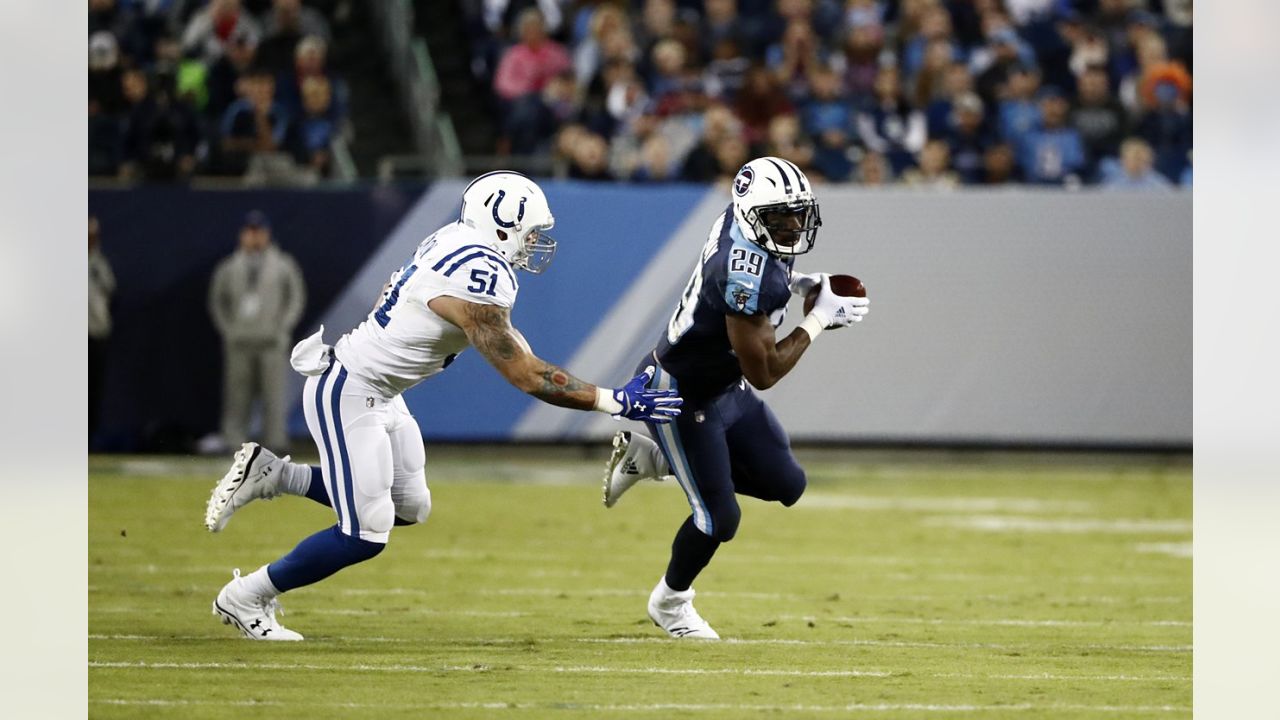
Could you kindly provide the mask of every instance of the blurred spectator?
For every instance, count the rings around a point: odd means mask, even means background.
[[[803,135],[800,120],[795,114],[777,115],[770,124],[763,154],[789,160],[806,173],[812,172],[813,168],[814,149],[812,143]]]
[[[201,123],[193,108],[180,101],[175,94],[173,74],[166,72],[155,75],[148,90],[146,78],[140,73],[129,73],[129,95],[134,104],[125,121],[123,129],[123,162],[120,173],[127,179],[141,178],[156,181],[169,181],[188,178],[195,171],[198,156],[202,156],[205,150]]]
[[[1014,149],[1008,143],[1000,142],[988,147],[983,157],[983,166],[982,185],[1002,185],[1021,182],[1023,177],[1016,163]]]
[[[683,45],[672,39],[663,39],[653,45],[650,55],[650,73],[647,80],[650,92],[654,98],[660,99],[669,93],[678,91],[683,88],[684,73],[687,53]]]
[[[1009,70],[1007,80],[1002,89],[1002,96],[998,108],[998,128],[1002,139],[1017,148],[1022,146],[1028,136],[1040,127],[1041,115],[1036,98],[1036,94],[1040,84],[1040,75],[1035,67],[1024,65],[1016,65]]]
[[[228,108],[236,99],[238,95],[236,88],[240,80],[255,64],[258,40],[250,30],[240,29],[234,32],[223,55],[211,65],[208,71],[206,84],[208,95],[206,113],[209,118],[221,118]]]
[[[202,58],[207,64],[211,64],[223,55],[237,30],[252,32],[258,39],[262,37],[261,27],[252,16],[241,8],[240,0],[210,0],[208,5],[191,17],[182,36],[182,45],[184,53]]]
[[[914,77],[930,63],[928,55],[932,52],[941,56],[933,59],[934,70],[939,70],[952,60],[957,59],[958,51],[952,41],[952,27],[951,18],[946,8],[939,4],[925,6],[922,12],[919,28],[914,34],[905,39],[902,52],[902,72],[908,77]],[[927,100],[917,97],[917,101],[922,103]]]
[[[151,50],[150,43],[144,30],[141,16],[129,2],[122,3],[117,0],[88,0],[88,35],[92,37],[104,33],[111,36],[123,54],[139,62],[151,60]]]
[[[1120,143],[1128,131],[1128,119],[1123,107],[1110,93],[1106,70],[1101,66],[1094,66],[1085,70],[1078,83],[1079,93],[1079,104],[1071,111],[1070,124],[1079,132],[1088,156],[1088,175],[1094,175],[1101,158],[1112,156],[1118,152]]]
[[[735,49],[746,48],[749,44],[750,35],[745,23],[740,16],[737,0],[706,0],[703,4],[704,13],[701,37],[701,49],[703,57],[715,58],[725,42],[731,43]]]
[[[261,64],[277,74],[288,72],[293,64],[297,45],[306,37],[315,37],[327,44],[332,40],[328,22],[318,10],[304,6],[300,0],[273,0],[271,9],[264,18],[259,52]]]
[[[855,99],[871,97],[884,51],[884,28],[878,23],[861,22],[853,24],[846,34],[842,55],[833,56],[833,65],[843,76],[844,87]]]
[[[116,280],[109,262],[102,253],[99,220],[94,216],[89,216],[88,221],[88,436],[91,443],[99,425],[109,341],[112,329],[111,306],[116,287]]]
[[[1059,184],[1077,182],[1085,164],[1084,148],[1079,133],[1067,124],[1069,109],[1069,103],[1058,88],[1047,87],[1042,91],[1040,100],[1041,128],[1028,134],[1018,150],[1022,169],[1027,182],[1038,184]]]
[[[953,104],[958,97],[975,92],[974,78],[964,62],[952,62],[947,68],[941,95],[935,95],[933,100],[925,107],[926,123],[929,136],[940,136],[948,132],[953,116]]]
[[[946,141],[934,139],[927,142],[920,153],[918,166],[905,171],[902,177],[904,184],[917,187],[936,189],[952,189],[959,185],[959,177],[949,169],[950,163],[950,150]]]
[[[744,79],[744,84],[735,102],[735,113],[744,124],[745,139],[750,143],[762,142],[766,135],[769,124],[776,115],[793,112],[794,108],[778,84],[776,76],[763,66],[756,65],[749,69]]]
[[[966,93],[958,98],[955,103],[951,122],[945,137],[949,145],[952,164],[961,181],[966,184],[976,184],[982,181],[984,170],[984,156],[995,141],[985,122],[984,106],[980,98],[974,93]]]
[[[1068,65],[1071,72],[1079,78],[1087,68],[1096,66],[1109,67],[1110,52],[1105,39],[1097,29],[1074,20],[1070,15],[1059,26],[1059,31],[1062,36],[1071,46],[1071,50]]]
[[[573,53],[573,65],[576,81],[584,87],[589,86],[600,71],[605,61],[605,49],[615,35],[624,34],[629,38],[630,30],[625,13],[615,5],[605,4],[592,11],[589,26],[589,35],[576,46]]]
[[[121,85],[122,69],[120,65],[120,53],[116,38],[108,32],[102,31],[90,37],[88,43],[88,111],[90,116],[99,115],[115,115],[123,109],[124,103]]]
[[[1179,179],[1187,162],[1186,158],[1192,147],[1192,118],[1188,104],[1182,99],[1177,88],[1169,83],[1161,83],[1155,87],[1154,93],[1156,105],[1143,115],[1136,128],[1136,133],[1148,142],[1156,152],[1156,168],[1169,179]]]
[[[294,48],[292,71],[277,75],[277,99],[292,116],[302,112],[302,84],[308,77],[324,77],[330,83],[332,101],[332,114],[337,121],[346,118],[349,92],[346,83],[328,68],[328,47],[324,40],[317,36],[306,36]]]
[[[240,96],[224,113],[221,125],[221,167],[224,172],[239,175],[245,172],[253,155],[280,151],[284,146],[289,129],[290,118],[285,110],[275,99],[275,78],[266,69],[258,69],[250,72],[238,81],[237,90]]]
[[[720,161],[718,154],[720,144],[726,139],[740,137],[742,129],[740,122],[727,107],[720,105],[713,105],[704,112],[702,133],[699,143],[685,156],[679,179],[690,182],[712,182],[721,174]]]
[[[630,179],[637,182],[662,182],[672,180],[673,176],[670,147],[665,137],[656,133],[646,139],[640,150],[639,162]]]
[[[923,114],[912,107],[901,92],[899,73],[895,67],[885,67],[880,70],[876,80],[874,102],[858,114],[856,122],[859,136],[864,146],[871,151],[885,156],[895,174],[913,164],[915,155],[923,148],[927,138],[926,124]]]
[[[1102,164],[1102,186],[1111,190],[1168,190],[1172,188],[1172,183],[1153,168],[1154,155],[1150,146],[1140,138],[1129,138],[1121,145],[1119,162],[1109,159]]]
[[[329,176],[331,169],[331,143],[342,132],[331,112],[332,93],[328,80],[322,75],[305,78],[303,85],[303,113],[298,121],[294,154],[298,163],[314,171],[321,177]]]
[[[850,104],[841,94],[840,77],[831,68],[820,68],[812,75],[812,95],[802,110],[805,130],[814,140],[813,165],[823,177],[831,181],[839,182],[847,180],[854,166],[847,153],[854,127],[854,114]]]
[[[974,50],[970,57],[970,70],[975,75],[978,92],[987,103],[996,100],[998,90],[1006,81],[1009,73],[1016,66],[1035,66],[1034,54],[1023,42],[1016,32],[1001,15],[991,15],[989,20],[983,21],[988,25],[987,44]]]
[[[744,85],[746,74],[751,66],[751,61],[742,54],[739,43],[731,38],[723,38],[718,40],[712,50],[703,78],[708,96],[730,103]]]
[[[914,75],[912,99],[917,107],[926,108],[933,102],[949,98],[948,77],[951,72],[955,55],[953,47],[946,40],[937,40],[930,43],[925,49],[920,68]]]
[[[865,186],[884,186],[892,183],[893,179],[892,169],[889,163],[881,153],[871,152],[863,155],[857,167],[856,178],[858,184]]]
[[[766,64],[773,72],[781,88],[793,100],[803,97],[807,91],[809,75],[824,62],[820,49],[820,41],[808,17],[790,20],[779,42],[767,48],[765,58]]]
[[[608,143],[601,137],[593,133],[585,133],[576,140],[570,149],[570,158],[569,177],[575,179],[597,181],[607,181],[613,179],[608,169]]]
[[[553,34],[559,31],[564,21],[563,4],[562,0],[483,0],[483,18],[485,26],[499,37],[508,40],[514,35],[518,35],[521,16],[530,9],[539,9],[546,31]],[[513,33],[512,28],[517,28]]]
[[[292,333],[306,305],[306,288],[302,274],[294,259],[273,243],[269,221],[263,212],[253,211],[247,214],[239,236],[239,249],[216,266],[209,289],[208,306],[214,324],[223,341],[224,367],[222,438],[229,446],[236,447],[248,439],[252,407],[255,400],[261,401],[263,442],[270,447],[287,448],[285,392],[286,378],[285,365]]]
[[[569,56],[562,46],[548,38],[542,14],[533,8],[521,13],[518,23],[520,42],[507,50],[500,61],[494,80],[495,91],[502,100],[511,102],[539,93],[551,78],[563,71],[572,68]]]
[[[749,159],[749,148],[742,138],[733,135],[724,138],[717,144],[715,152],[718,166],[718,172],[714,183],[727,190],[736,174]]]

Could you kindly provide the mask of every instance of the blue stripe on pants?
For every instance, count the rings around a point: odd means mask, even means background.
[[[340,369],[331,394],[331,402],[333,409],[336,440],[340,453],[348,511],[347,515],[351,526],[350,535],[358,538],[360,534],[359,520],[354,504],[353,483],[348,452],[345,441],[345,434],[342,422],[340,405],[341,399],[341,392],[347,377],[347,372],[344,367]]]
[[[335,464],[332,443],[329,436],[327,423],[323,405],[324,391],[325,384],[332,372],[333,366],[332,359],[329,366],[321,376],[316,386],[315,403],[323,447],[324,460],[327,461],[327,476],[329,483],[329,491],[332,504],[338,517],[339,525],[342,524],[343,512],[337,491]]]

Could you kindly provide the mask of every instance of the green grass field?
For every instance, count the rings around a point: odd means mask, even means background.
[[[434,509],[425,526],[397,528],[384,554],[320,584],[284,595],[283,624],[306,635],[304,643],[257,643],[242,639],[210,614],[210,602],[235,566],[250,571],[280,555],[306,534],[333,523],[331,512],[305,499],[288,497],[248,506],[217,536],[202,529],[204,502],[223,461],[91,458],[89,486],[89,713],[91,717],[262,718],[369,717],[539,718],[656,717],[1126,718],[1190,716],[1192,691],[1191,476],[1186,460],[933,454],[926,457],[843,452],[802,452],[811,486],[797,506],[787,509],[744,498],[742,528],[699,579],[697,607],[727,641],[708,643],[669,640],[645,618],[645,598],[665,567],[671,537],[689,509],[674,483],[640,485],[612,511],[600,506],[598,478],[605,451],[587,459],[580,451],[514,453],[427,448]]]

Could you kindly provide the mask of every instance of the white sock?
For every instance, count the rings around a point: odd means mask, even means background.
[[[646,477],[660,478],[670,473],[669,466],[659,446],[647,436],[637,433],[632,433],[631,441],[636,447],[633,456],[642,475]]]
[[[245,590],[255,595],[269,599],[280,595],[280,591],[275,587],[271,581],[267,571],[267,564],[263,566],[246,576],[242,576],[243,585],[242,586]]]
[[[312,480],[311,466],[290,462],[282,462],[283,466],[280,471],[281,475],[278,487],[281,492],[293,495],[306,496]]]

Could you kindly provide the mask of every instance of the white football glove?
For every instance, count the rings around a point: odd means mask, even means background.
[[[789,284],[790,293],[804,297],[815,287],[820,284],[823,277],[829,277],[828,273],[822,273],[806,274],[793,270]]]
[[[824,274],[821,279],[820,291],[814,306],[809,314],[817,319],[823,329],[831,329],[845,327],[855,322],[860,322],[869,311],[869,299],[836,295],[830,287],[829,275]]]

